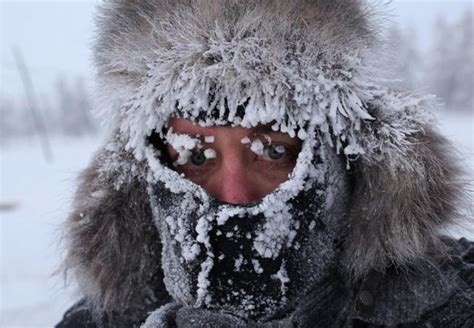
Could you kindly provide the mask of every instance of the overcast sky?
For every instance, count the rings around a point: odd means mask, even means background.
[[[68,76],[84,76],[88,81],[92,80],[93,73],[90,48],[93,38],[93,18],[95,6],[99,1],[40,1],[0,0],[0,38],[1,42],[0,91],[0,96],[23,96],[23,91],[12,54],[13,47],[19,49],[23,55],[31,73],[36,89],[44,93],[50,92],[53,85],[59,75]],[[428,49],[432,24],[438,16],[443,16],[448,21],[455,21],[466,8],[473,8],[473,2],[468,0],[423,1],[401,0],[394,0],[388,7],[389,18],[395,23],[399,23],[404,28],[414,27],[422,48]]]

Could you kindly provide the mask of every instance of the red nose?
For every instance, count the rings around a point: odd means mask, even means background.
[[[208,185],[208,192],[214,197],[220,201],[233,204],[245,204],[253,202],[265,195],[259,195],[259,186],[252,180],[248,171],[245,159],[238,157],[229,156],[222,162],[215,175],[212,182]]]

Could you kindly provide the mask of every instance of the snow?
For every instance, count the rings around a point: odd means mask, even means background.
[[[70,287],[65,290],[64,277],[60,274],[53,275],[59,266],[62,253],[60,251],[61,225],[67,215],[73,195],[75,180],[79,171],[86,166],[98,144],[98,138],[91,138],[79,139],[54,139],[51,143],[54,154],[54,162],[50,164],[46,163],[36,140],[27,140],[17,141],[0,149],[1,159],[1,190],[0,204],[10,204],[11,210],[0,210],[0,250],[1,254],[0,275],[1,280],[0,327],[52,327],[61,319],[63,314],[78,298]],[[102,196],[97,192],[97,197]]]
[[[263,155],[264,150],[264,146],[261,140],[259,139],[255,139],[251,144],[250,148],[255,154],[259,155]]]
[[[209,148],[205,150],[204,151],[204,155],[206,159],[211,159],[216,158],[217,155],[215,150],[210,148]]]
[[[252,259],[252,263],[254,268],[255,273],[259,274],[263,273],[264,270],[263,269],[261,266],[260,262],[256,259]]]
[[[178,153],[178,159],[172,165],[183,165],[187,163],[189,158],[192,154],[192,150],[202,148],[201,141],[199,138],[195,138],[189,135],[185,134],[179,134],[173,133],[172,128],[170,128],[167,133],[165,137],[166,142],[170,144]]]
[[[244,261],[244,259],[242,255],[240,254],[238,258],[236,260],[235,258],[235,263],[234,267],[236,272],[239,272],[242,265]]]
[[[241,141],[242,144],[250,144],[251,142],[250,138],[246,137],[244,137]]]
[[[205,143],[213,143],[215,140],[214,136],[205,136],[204,139]]]
[[[282,295],[286,295],[287,289],[286,283],[287,285],[290,281],[286,268],[286,264],[284,260],[281,265],[280,270],[274,275],[271,277],[274,279],[280,280],[281,284],[281,289]]]
[[[52,144],[55,157],[53,164],[47,164],[43,159],[37,142],[30,140],[18,141],[0,149],[1,159],[1,181],[0,242],[1,259],[0,268],[1,285],[0,312],[0,326],[5,328],[18,327],[52,327],[60,320],[65,310],[79,298],[71,288],[64,289],[63,277],[59,275],[52,275],[58,267],[61,258],[60,245],[60,226],[67,214],[74,190],[74,182],[78,172],[86,166],[94,151],[98,147],[100,137],[78,139],[53,139]],[[455,144],[469,172],[469,178],[472,183],[474,176],[474,114],[472,110],[463,114],[442,112],[438,114],[442,130]],[[457,230],[452,232],[458,237],[465,236],[474,239],[474,232]],[[235,262],[236,268],[241,267],[244,257]],[[281,271],[280,279],[285,280],[285,272]]]

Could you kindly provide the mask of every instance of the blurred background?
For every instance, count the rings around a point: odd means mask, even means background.
[[[103,137],[101,126],[92,114],[95,104],[91,47],[94,32],[93,19],[95,7],[100,1],[0,1],[0,169],[0,327],[51,327],[60,320],[64,311],[78,299],[73,286],[66,286],[62,274],[58,273],[61,258],[63,254],[61,242],[61,225],[67,215],[74,189],[76,176],[87,164]],[[397,79],[393,83],[396,87],[412,89],[417,92],[435,94],[439,97],[440,107],[434,114],[438,117],[440,127],[456,146],[467,170],[468,178],[472,183],[474,175],[474,116],[473,103],[474,53],[473,22],[474,4],[469,0],[423,1],[398,1],[387,2],[388,11],[385,20],[387,47],[394,54],[387,59],[387,64],[395,69],[387,71],[387,77]],[[450,231],[457,236],[474,235],[469,229]],[[467,204],[466,209],[472,217],[472,204]]]

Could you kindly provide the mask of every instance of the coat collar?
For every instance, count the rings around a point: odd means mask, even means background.
[[[352,318],[377,325],[392,326],[416,321],[426,313],[431,310],[446,303],[450,296],[454,294],[457,288],[457,276],[456,269],[450,265],[446,265],[439,267],[433,264],[422,267],[410,272],[405,270],[400,272],[394,268],[390,268],[383,273],[372,271],[359,286],[354,294],[353,311]]]

